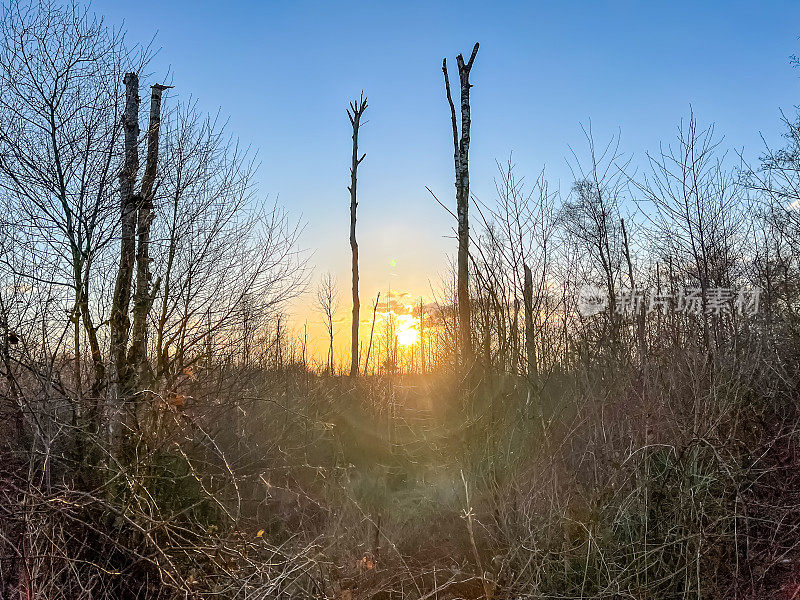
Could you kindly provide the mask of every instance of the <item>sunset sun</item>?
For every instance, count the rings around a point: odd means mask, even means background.
[[[399,315],[398,317],[396,337],[399,345],[405,347],[409,347],[418,343],[420,338],[419,323],[419,319],[410,315]]]

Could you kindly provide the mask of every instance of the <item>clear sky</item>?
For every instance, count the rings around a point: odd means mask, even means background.
[[[598,140],[621,131],[622,151],[639,156],[673,139],[676,125],[692,108],[701,125],[714,122],[729,146],[756,156],[761,146],[759,135],[778,142],[780,108],[791,111],[800,98],[799,71],[790,67],[789,56],[800,51],[800,3],[796,2],[415,2],[304,2],[97,0],[91,6],[114,24],[124,22],[131,40],[146,41],[156,34],[157,57],[152,66],[156,74],[170,71],[177,95],[197,98],[202,109],[230,116],[230,132],[259,151],[259,188],[308,222],[304,238],[317,274],[330,270],[338,275],[343,307],[348,308],[350,127],[344,108],[363,88],[370,103],[360,145],[368,155],[359,172],[359,235],[362,275],[362,304],[386,287],[427,295],[427,279],[436,280],[454,243],[447,237],[452,219],[430,198],[425,185],[453,204],[452,140],[441,72],[441,58],[469,52],[476,40],[482,44],[473,69],[471,175],[473,193],[486,200],[494,192],[495,160],[506,160],[512,151],[520,171],[532,178],[546,165],[552,184],[568,191],[570,179],[565,160],[571,145],[579,154],[583,148],[580,124],[590,122]]]

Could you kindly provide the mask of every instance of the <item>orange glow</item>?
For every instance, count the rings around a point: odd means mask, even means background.
[[[405,347],[409,347],[419,342],[420,337],[419,324],[419,319],[411,315],[397,315],[397,326],[396,337],[399,345]]]

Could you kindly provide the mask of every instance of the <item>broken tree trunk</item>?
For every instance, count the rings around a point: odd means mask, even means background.
[[[157,169],[159,145],[159,134],[161,119],[161,99],[163,91],[169,87],[157,84],[151,87],[151,98],[149,122],[147,136],[147,154],[137,215],[136,280],[133,309],[133,323],[131,333],[131,344],[127,360],[133,387],[138,388],[140,384],[149,384],[145,379],[150,375],[146,357],[147,335],[147,320],[159,282],[153,285],[150,270],[151,259],[149,255],[150,230],[154,215],[153,209],[154,187]]]
[[[357,377],[359,369],[359,323],[360,303],[359,296],[358,245],[356,239],[357,184],[357,169],[367,154],[358,157],[358,137],[361,124],[361,118],[367,107],[367,100],[362,93],[360,99],[350,103],[350,107],[347,112],[352,128],[352,159],[350,172],[351,178],[351,183],[348,189],[350,193],[350,242],[352,257],[352,304],[351,345],[351,358],[350,377]]]
[[[425,357],[424,334],[424,309],[423,300],[424,299],[420,298],[419,303],[419,327],[420,337],[419,341],[420,351],[420,370],[421,374],[425,375]]]
[[[121,441],[125,436],[126,427],[124,423],[126,412],[125,402],[129,393],[129,375],[126,356],[130,325],[129,310],[131,295],[132,277],[135,259],[136,223],[139,198],[135,192],[136,179],[139,167],[138,148],[139,125],[138,116],[140,99],[138,93],[139,81],[137,73],[127,73],[124,78],[126,100],[123,118],[124,140],[124,162],[119,176],[120,180],[121,235],[120,256],[114,291],[110,320],[110,339],[112,364],[111,411],[109,422],[109,430],[112,446],[118,449]]]
[[[368,368],[370,355],[373,342],[374,327],[375,325],[377,307],[379,302],[380,296],[380,291],[379,291],[376,298],[373,308],[372,324],[371,327],[370,336],[367,353],[365,362],[364,373],[365,377],[368,373]]]
[[[474,46],[469,60],[465,63],[463,55],[459,54],[456,59],[460,78],[461,124],[460,138],[455,106],[452,98],[446,60],[443,60],[442,68],[444,75],[447,99],[450,106],[454,148],[455,178],[458,231],[457,280],[457,292],[459,323],[459,341],[462,366],[471,366],[473,355],[470,324],[469,275],[468,271],[469,249],[469,153],[471,120],[470,105],[470,88],[469,77],[479,46],[478,42]]]
[[[525,338],[527,366],[526,374],[529,382],[533,383],[538,375],[538,371],[536,351],[536,345],[533,322],[533,291],[532,274],[530,268],[525,264],[523,264],[524,276],[524,286],[523,291],[525,322]]]

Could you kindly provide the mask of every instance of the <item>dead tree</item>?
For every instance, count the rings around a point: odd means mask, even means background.
[[[126,73],[124,80],[126,91],[126,100],[123,118],[124,140],[124,161],[120,176],[121,235],[120,258],[114,292],[110,323],[112,361],[113,365],[112,414],[109,424],[112,441],[118,449],[125,430],[131,428],[132,423],[128,422],[136,413],[128,403],[138,387],[138,376],[146,362],[146,343],[147,319],[153,300],[151,285],[149,243],[153,214],[153,194],[157,168],[161,102],[161,95],[166,86],[156,85],[152,87],[151,106],[146,164],[141,190],[135,191],[139,165],[138,146],[139,79],[137,73]],[[134,300],[133,315],[133,327],[131,327],[130,306],[132,295]],[[136,268],[136,292],[132,294],[134,268]]]
[[[362,93],[360,99],[350,103],[350,107],[347,112],[352,128],[352,161],[350,171],[351,183],[348,189],[350,193],[350,243],[352,255],[352,302],[351,349],[351,358],[350,377],[357,377],[359,368],[359,320],[360,304],[358,287],[359,283],[358,260],[358,245],[356,239],[357,182],[357,169],[367,154],[358,157],[358,136],[362,117],[367,107],[367,100]]]
[[[153,203],[155,192],[154,187],[158,165],[159,135],[161,120],[161,99],[163,91],[172,87],[156,84],[151,87],[151,100],[147,139],[147,153],[145,169],[143,176],[137,216],[136,281],[136,288],[134,296],[132,338],[127,360],[130,370],[140,381],[148,371],[146,354],[147,340],[147,321],[160,280],[153,285],[150,269],[150,230],[154,216]]]
[[[533,316],[533,288],[532,273],[527,264],[523,264],[524,276],[523,298],[524,302],[525,334],[525,338],[527,365],[527,377],[532,383],[538,375],[538,370],[536,352],[536,342],[534,333]]]
[[[121,421],[124,417],[125,402],[128,391],[129,376],[126,357],[130,325],[129,308],[131,296],[132,276],[135,264],[136,226],[139,199],[135,192],[136,179],[139,167],[138,146],[139,127],[138,116],[140,99],[138,94],[139,80],[137,73],[127,73],[124,78],[126,90],[126,100],[123,118],[124,138],[124,161],[120,176],[121,237],[120,256],[111,310],[110,325],[112,369],[112,414],[109,423],[110,434],[114,445],[123,434]]]
[[[373,342],[373,338],[376,316],[377,307],[379,302],[380,296],[380,290],[377,295],[376,300],[373,307],[373,313],[372,322],[368,347],[365,363],[364,372],[365,377],[368,373],[368,368],[370,355]]]
[[[459,323],[459,336],[461,360],[463,365],[471,364],[473,355],[470,326],[469,275],[469,221],[468,214],[470,193],[469,188],[469,166],[468,157],[469,153],[471,120],[470,109],[470,88],[469,75],[479,47],[476,42],[468,61],[464,62],[463,54],[459,54],[456,59],[460,78],[461,120],[460,140],[455,106],[452,97],[447,67],[445,58],[442,65],[447,99],[450,106],[454,148],[455,178],[458,232],[457,279],[457,292]]]

